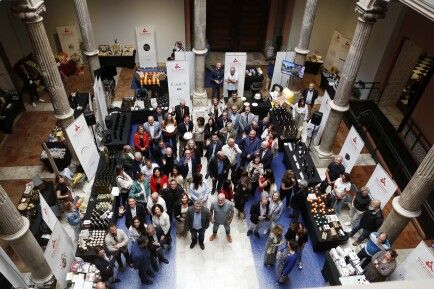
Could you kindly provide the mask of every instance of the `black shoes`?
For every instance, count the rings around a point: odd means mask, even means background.
[[[249,229],[247,232],[247,236],[250,236],[253,232],[253,231]]]
[[[147,270],[147,275],[149,275],[149,277],[154,278],[155,276],[155,275],[150,269],[148,272]]]
[[[197,244],[192,242],[190,245],[190,249],[193,249],[195,246]]]
[[[141,280],[142,283],[146,285],[149,285],[153,284],[153,281],[149,279],[145,279]]]
[[[117,283],[121,281],[119,278],[115,278],[113,282],[111,283]]]
[[[154,262],[156,263],[151,263],[151,266],[154,271],[157,272],[159,271],[159,268],[158,263]]]
[[[119,267],[119,271],[121,272],[125,272],[125,268],[122,266],[123,267]]]
[[[161,262],[167,264],[170,262],[165,258],[161,258],[160,261]]]
[[[205,247],[203,243],[198,245],[200,246],[200,247],[203,251],[205,248]]]
[[[260,238],[260,234],[258,232],[254,232],[254,235],[258,238]]]

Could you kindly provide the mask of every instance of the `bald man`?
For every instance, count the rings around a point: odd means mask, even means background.
[[[213,233],[208,240],[212,241],[216,238],[218,229],[220,225],[223,225],[225,229],[227,240],[231,244],[232,240],[230,233],[230,225],[232,221],[234,213],[234,204],[230,201],[225,199],[225,195],[222,193],[218,195],[217,200],[211,204],[210,210],[211,218],[211,222],[213,225]]]
[[[353,246],[357,246],[370,235],[370,233],[377,231],[383,223],[384,217],[381,208],[381,201],[377,199],[373,199],[370,205],[366,211],[363,214],[358,225],[353,228],[349,235],[351,237],[355,235],[362,228],[362,232],[355,242],[354,241]]]
[[[263,141],[261,142],[261,146],[259,152],[259,153],[261,157],[261,163],[263,164],[263,168],[264,170],[269,169],[271,169],[273,157],[273,154],[270,148],[269,147],[269,142],[267,141]]]
[[[317,97],[318,97],[318,90],[315,89],[315,85],[314,83],[310,83],[307,89],[304,90],[302,94],[304,100],[307,105],[308,105],[309,109],[309,116],[308,118],[310,119],[311,114],[313,106]]]
[[[221,93],[221,89],[223,85],[224,72],[222,68],[222,64],[217,62],[215,68],[211,71],[210,80],[211,78],[212,92],[212,97],[217,97],[220,101]]]
[[[99,281],[101,282],[97,282],[95,286],[95,289],[105,289],[107,288],[105,284],[106,283]]]
[[[324,181],[323,181],[321,185],[321,189],[324,191],[326,190],[328,186],[334,187],[334,182],[345,172],[345,168],[342,163],[343,159],[342,156],[336,156],[334,161],[329,164],[327,168],[325,173],[326,177]]]
[[[237,72],[236,71],[235,67],[231,67],[228,75],[224,77],[227,84],[226,89],[227,87],[227,97],[233,96],[232,95],[233,93],[237,93],[238,88],[238,84],[239,76]]]

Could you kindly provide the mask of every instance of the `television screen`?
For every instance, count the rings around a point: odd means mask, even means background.
[[[294,63],[288,60],[283,60],[282,63],[281,71],[283,74],[287,74],[293,76],[301,78],[303,78],[304,74],[304,71],[305,67],[301,65]]]

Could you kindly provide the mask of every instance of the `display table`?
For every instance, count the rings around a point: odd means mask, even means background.
[[[318,173],[311,157],[309,151],[304,143],[284,143],[284,161],[287,167],[293,171],[297,179],[304,179],[308,182],[309,186],[315,186],[322,181]]]
[[[333,78],[332,74],[326,71],[322,71],[321,74],[321,78],[320,87],[327,91],[331,99],[333,100],[336,92],[336,89],[332,86],[329,83],[329,82],[334,81]]]
[[[264,78],[263,74],[258,74],[258,71],[256,67],[253,67],[249,66],[245,69],[249,71],[249,74],[246,73],[245,75],[244,90],[246,90],[250,91],[251,89],[251,85],[254,83],[262,83],[264,79]]]
[[[45,142],[53,157],[55,163],[59,171],[63,170],[70,165],[72,157],[65,143],[56,141],[52,142],[48,141],[49,142]],[[41,153],[40,161],[46,166],[51,173],[53,173],[54,172],[44,150]]]
[[[95,265],[77,259],[72,262],[70,270],[66,276],[67,285],[66,289],[89,289],[94,288],[96,283],[100,280],[100,272]]]
[[[341,285],[340,279],[339,281],[340,276],[339,272],[331,256],[329,251],[325,251],[325,258],[323,267],[321,271],[324,278],[328,281],[331,286]]]
[[[105,66],[109,66],[112,65],[117,67],[121,67],[134,68],[135,64],[135,60],[136,50],[133,50],[133,55],[129,56],[104,56],[98,55],[101,67]]]
[[[116,113],[110,113],[110,117],[112,121],[112,125],[110,129],[110,133],[111,141],[104,144],[109,150],[113,151],[117,151],[122,149],[123,145],[129,144],[131,131],[131,116],[132,118],[131,112],[120,112]]]
[[[305,73],[307,73],[314,74],[314,75],[318,74],[319,70],[323,64],[323,62],[316,62],[306,61],[304,65],[305,67]]]
[[[21,94],[15,93],[1,93],[0,97],[2,98],[3,103],[0,102],[0,130],[7,134],[11,134],[12,132],[14,121],[17,116],[23,111],[25,110]]]
[[[326,206],[327,200],[327,195],[319,193],[318,194],[319,188],[310,188],[309,189],[309,194],[316,195],[317,199],[316,201],[309,201],[309,196],[305,207],[302,211],[304,220],[310,234],[313,250],[316,252],[329,250],[338,246],[347,241],[349,237],[343,230],[339,220],[332,209]]]

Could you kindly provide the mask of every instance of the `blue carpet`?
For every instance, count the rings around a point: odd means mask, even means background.
[[[295,288],[318,287],[325,286],[326,283],[321,273],[324,262],[324,253],[314,253],[310,242],[308,242],[304,248],[302,260],[304,265],[303,269],[294,268],[290,275],[290,284],[282,285],[286,288]],[[260,239],[258,239],[252,235],[250,239],[257,274],[258,278],[259,288],[282,288],[276,281],[276,275],[274,267],[267,267],[263,265],[263,257],[265,245],[267,237],[262,234]],[[273,160],[272,167],[277,187],[279,188],[283,174],[286,169],[283,163],[283,153],[278,153]],[[286,232],[291,222],[289,217],[290,209],[286,208],[283,213],[279,221],[280,224],[284,226]],[[258,191],[254,200],[250,200],[246,205],[247,219],[249,224],[249,211],[252,204],[253,203],[258,201],[260,197]]]
[[[129,143],[134,150],[134,134],[136,133],[138,124],[136,123],[132,123],[131,126],[130,140]]]

